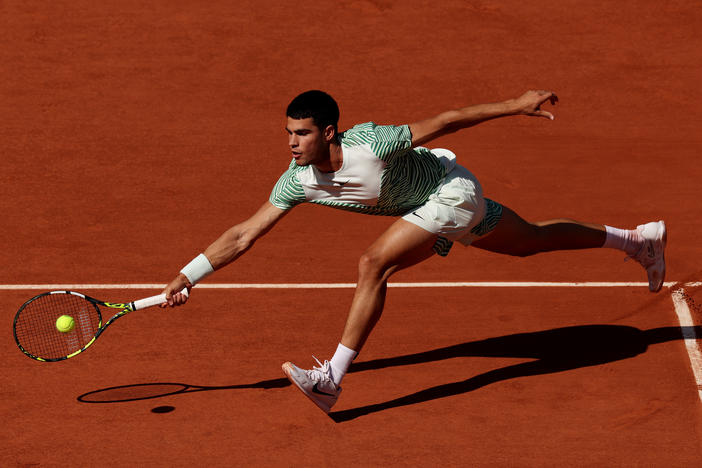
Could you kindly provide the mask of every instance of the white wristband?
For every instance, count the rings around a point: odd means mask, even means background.
[[[193,286],[214,272],[214,270],[208,259],[204,254],[201,254],[196,257],[180,271],[185,275]]]

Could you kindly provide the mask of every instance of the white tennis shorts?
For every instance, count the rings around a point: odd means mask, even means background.
[[[496,205],[493,209],[498,209],[501,217],[501,205],[484,198],[481,185],[475,176],[465,168],[457,164],[447,174],[442,184],[435,193],[431,195],[425,204],[404,215],[403,219],[416,225],[428,231],[440,235],[434,250],[440,255],[446,255],[454,241],[458,241],[465,245],[469,245],[474,241],[484,236],[492,230],[499,220],[499,218],[490,223],[489,229],[484,229],[481,225],[486,217],[486,205]],[[450,151],[446,150],[434,150],[434,153]],[[450,156],[456,157],[451,153]]]

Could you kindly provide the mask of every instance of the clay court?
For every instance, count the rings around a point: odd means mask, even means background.
[[[702,10],[696,1],[582,2],[405,1],[243,2],[5,2],[0,5],[0,137],[4,247],[0,253],[0,316],[6,328],[0,343],[7,365],[0,384],[0,466],[48,466],[697,466],[702,456],[699,337],[702,318],[700,191]],[[403,125],[452,108],[512,98],[529,89],[553,89],[560,97],[553,120],[514,117],[488,122],[431,143],[449,149],[481,180],[487,196],[510,206],[528,220],[568,217],[627,228],[663,218],[668,226],[667,283],[657,295],[648,291],[645,272],[613,249],[554,253],[516,259],[456,245],[446,259],[437,257],[393,277],[383,317],[343,383],[344,393],[328,417],[289,384],[279,366],[288,360],[311,368],[313,354],[326,360],[336,347],[351,302],[359,255],[393,220],[308,205],[297,207],[240,260],[196,286],[185,308],[136,312],[115,323],[83,354],[59,363],[37,363],[19,352],[12,336],[12,320],[21,303],[44,290],[74,288],[102,300],[129,301],[154,294],[224,230],[251,215],[267,199],[273,185],[289,163],[284,108],[295,95],[307,89],[324,89],[340,102],[342,129],[364,121]]]

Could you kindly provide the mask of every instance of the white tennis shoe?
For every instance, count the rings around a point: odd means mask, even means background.
[[[641,250],[630,257],[637,261],[646,269],[648,278],[650,291],[654,292],[658,292],[662,287],[665,277],[666,268],[665,263],[664,252],[667,241],[667,233],[665,224],[662,220],[657,222],[651,222],[637,227],[637,231],[643,239]]]
[[[286,362],[281,366],[288,379],[294,384],[312,401],[327,414],[331,408],[335,404],[342,389],[333,382],[331,375],[331,369],[329,361],[324,361],[323,365],[315,358],[320,367],[314,367],[310,370],[301,369],[290,362]]]

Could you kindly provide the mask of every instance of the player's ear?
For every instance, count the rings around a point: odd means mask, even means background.
[[[324,138],[326,142],[330,142],[334,140],[336,134],[336,130],[334,126],[332,125],[328,125],[324,130],[323,135],[324,133]]]

